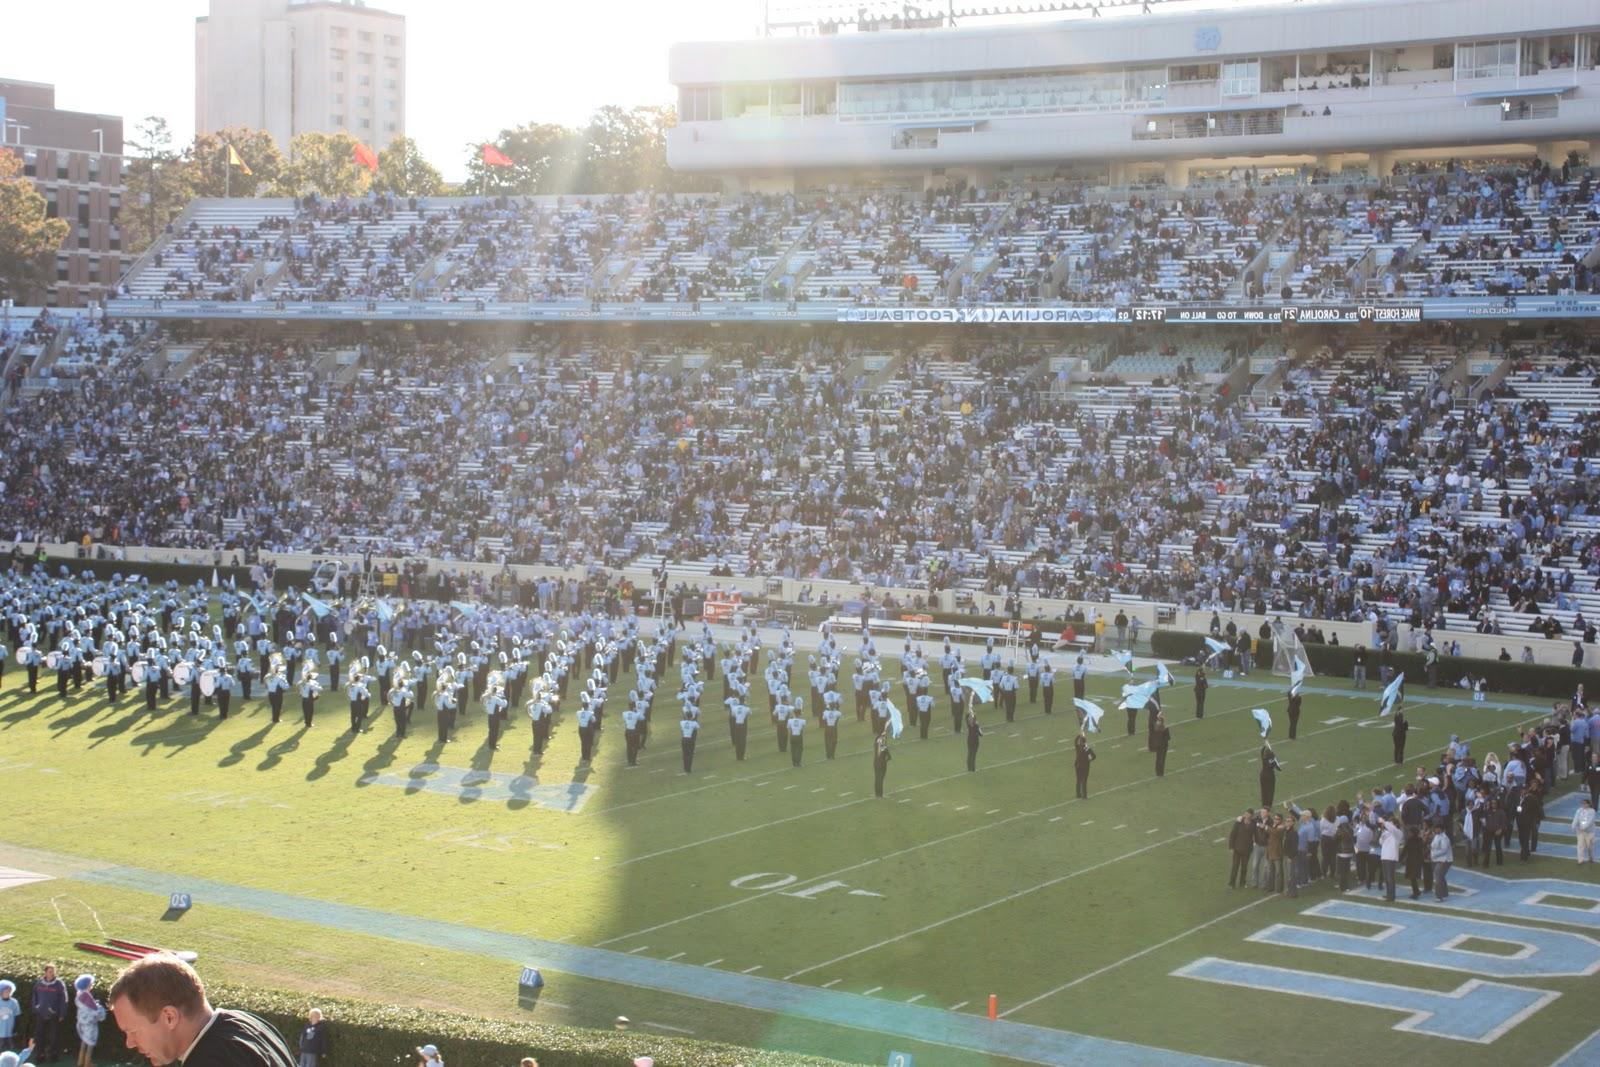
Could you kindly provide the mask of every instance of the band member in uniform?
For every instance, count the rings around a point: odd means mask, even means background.
[[[405,738],[414,701],[413,684],[411,678],[410,665],[401,659],[394,668],[390,680],[388,701],[391,707],[397,737],[401,739]]]
[[[744,761],[748,734],[748,720],[751,713],[750,708],[741,701],[735,701],[730,708],[730,729],[732,743],[737,761]]]
[[[1163,714],[1156,714],[1151,733],[1151,745],[1155,755],[1155,773],[1157,777],[1163,777],[1167,754],[1170,746],[1171,730],[1167,725]]]
[[[1403,711],[1396,710],[1394,714],[1394,721],[1392,730],[1393,750],[1393,760],[1396,765],[1402,765],[1404,761],[1407,735],[1409,728],[1409,724],[1404,715]]]
[[[490,671],[487,676],[483,700],[483,706],[486,714],[488,730],[488,745],[491,750],[497,750],[503,714],[508,704],[504,672],[498,669]]]
[[[791,757],[792,765],[797,768],[801,766],[803,746],[803,733],[806,722],[798,707],[792,709],[787,725],[789,735],[789,750]]]
[[[317,679],[316,663],[308,658],[302,661],[298,688],[300,693],[304,725],[309,728],[313,723],[315,711],[315,702],[322,689],[321,682]]]
[[[39,668],[43,657],[33,643],[36,638],[33,634],[23,638],[27,643],[24,649],[24,664],[27,670],[28,688],[30,695],[37,693],[38,676]]]
[[[270,654],[267,671],[264,676],[264,684],[271,713],[272,723],[277,723],[281,720],[282,707],[285,695],[290,686],[288,678],[286,662],[282,654],[275,651]]]
[[[254,676],[256,669],[250,654],[250,647],[248,641],[240,640],[235,643],[236,653],[235,657],[236,661],[235,670],[241,690],[241,701],[247,701],[251,699]]]
[[[1089,745],[1085,734],[1081,729],[1074,741],[1074,760],[1076,780],[1076,797],[1080,799],[1088,799],[1087,785],[1091,763],[1096,757],[1096,753]]]
[[[691,773],[696,743],[696,738],[700,724],[696,719],[686,717],[680,720],[682,760],[684,773]]]
[[[914,703],[921,739],[927,739],[930,724],[933,705],[933,699],[927,690],[923,689],[917,695]]]
[[[235,675],[225,656],[219,654],[215,669],[217,671],[214,694],[218,706],[220,720],[227,720],[230,711]],[[248,667],[248,656],[241,665]]]
[[[638,727],[643,714],[635,706],[631,705],[622,712],[622,719],[624,731],[627,766],[636,766],[639,747],[639,738]]]
[[[1083,699],[1085,694],[1087,667],[1084,655],[1081,651],[1077,656],[1072,670],[1074,699]]]
[[[579,710],[576,717],[581,747],[580,762],[587,763],[592,760],[595,741],[598,730],[595,713],[586,700],[582,700]]]
[[[1206,695],[1209,684],[1204,665],[1197,666],[1194,677],[1194,684],[1195,718],[1200,719],[1204,717],[1204,710]]]
[[[891,757],[889,747],[888,729],[886,725],[883,730],[877,735],[874,744],[874,788],[875,796],[881,799],[884,795],[884,787],[888,765]]]
[[[1288,730],[1288,739],[1295,739],[1297,735],[1297,725],[1301,714],[1302,698],[1299,685],[1297,684],[1290,687],[1287,700],[1287,713],[1289,725]]]
[[[838,724],[842,717],[842,708],[829,705],[823,713],[823,721],[825,752],[825,758],[831,760],[835,758],[835,753],[838,737]]]
[[[439,671],[436,680],[434,696],[437,716],[437,740],[439,744],[451,743],[450,732],[454,728],[458,685],[456,667],[446,663]]]
[[[368,710],[370,695],[368,678],[363,671],[361,661],[355,660],[350,664],[346,679],[346,693],[349,703],[350,733],[358,733],[363,729]]]
[[[1051,661],[1046,657],[1042,663],[1039,679],[1043,694],[1045,715],[1053,714],[1054,686],[1055,673]]]

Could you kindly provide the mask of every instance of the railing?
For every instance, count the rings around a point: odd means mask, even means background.
[[[1133,130],[1134,141],[1185,139],[1281,134],[1284,130],[1282,112],[1264,113],[1223,113],[1211,115],[1193,114],[1152,118]]]
[[[1501,120],[1507,122],[1556,118],[1560,113],[1559,100],[1547,103],[1529,104],[1526,100],[1506,108],[1502,108]]]

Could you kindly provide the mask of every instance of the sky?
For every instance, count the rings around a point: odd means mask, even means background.
[[[369,0],[369,6],[404,14],[407,20],[407,132],[449,181],[465,177],[465,144],[493,138],[500,129],[533,121],[580,125],[600,105],[672,104],[676,97],[666,78],[667,48],[672,41],[745,38],[754,35],[760,10],[756,0],[689,0],[683,3],[625,0],[586,4],[528,0]],[[210,10],[206,0],[2,0],[4,34],[26,46],[0,49],[0,77],[53,83],[59,108],[123,115],[127,135],[144,115],[166,117],[178,147],[189,143],[194,133],[194,18]]]

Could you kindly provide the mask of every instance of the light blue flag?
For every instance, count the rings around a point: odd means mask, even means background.
[[[961,678],[959,684],[973,692],[978,701],[993,703],[993,688],[990,682],[981,678]]]
[[[1127,650],[1113,650],[1111,654],[1126,670],[1131,675],[1134,670],[1132,652]]]
[[[1100,721],[1104,713],[1100,707],[1087,699],[1075,698],[1073,703],[1084,714],[1084,725],[1087,732],[1096,733],[1100,731]]]
[[[1272,724],[1271,716],[1267,709],[1263,708],[1254,708],[1251,713],[1256,722],[1261,726],[1261,737],[1266,738],[1270,732]]]
[[[384,622],[392,621],[394,614],[392,609],[385,600],[380,599],[375,602],[375,611],[379,618]]]
[[[1144,708],[1150,701],[1160,686],[1159,678],[1137,685],[1124,685],[1122,689],[1123,698],[1118,707],[1125,710],[1135,710]]]
[[[470,603],[458,601],[451,601],[451,607],[459,612],[463,615],[471,617],[477,615],[477,608]]]
[[[308,592],[301,595],[303,600],[310,606],[314,614],[319,618],[327,615],[331,609],[327,603],[312,596]]]
[[[1294,695],[1299,692],[1307,672],[1307,667],[1298,656],[1295,656],[1290,674],[1290,695]]]
[[[1174,680],[1164,663],[1158,662],[1156,664],[1158,679],[1161,686],[1168,687],[1174,685]]]
[[[1379,715],[1383,716],[1391,713],[1398,702],[1405,676],[1403,672],[1399,672],[1391,683],[1385,687],[1380,696],[1380,704]]]
[[[1208,636],[1204,638],[1206,644],[1210,649],[1213,655],[1222,653],[1228,650],[1230,646],[1226,642],[1212,637]]]
[[[903,730],[903,720],[902,713],[893,702],[885,701],[888,713],[890,735],[895,739],[899,738]]]

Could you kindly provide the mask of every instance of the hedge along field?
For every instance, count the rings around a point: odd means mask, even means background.
[[[533,1054],[543,1067],[614,1067],[648,1055],[661,1067],[840,1067],[837,1061],[779,1052],[768,1052],[642,1032],[589,1030],[491,1019],[456,1013],[213,983],[208,983],[208,998],[214,1006],[248,1010],[275,1024],[293,1053],[309,1007],[320,1007],[329,1023],[330,1042],[326,1061],[345,1067],[386,1067],[415,1061],[414,1049],[425,1042],[439,1045],[448,1063],[472,1067],[501,1067]],[[16,982],[23,1003],[46,963],[70,967],[60,961],[0,953],[0,973]],[[144,1065],[143,1057],[128,1053],[114,1014],[109,1013],[101,1026],[97,1057],[101,1063],[119,1063],[118,1056]],[[104,1004],[111,982],[101,978],[93,992]],[[77,972],[68,970],[61,975],[69,984]],[[114,977],[114,969],[99,969]]]

